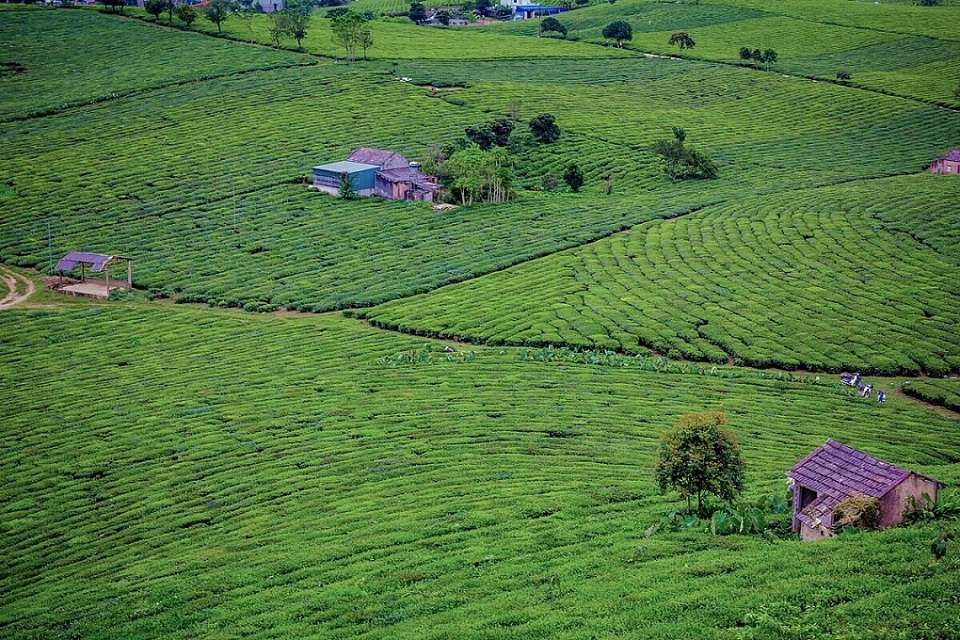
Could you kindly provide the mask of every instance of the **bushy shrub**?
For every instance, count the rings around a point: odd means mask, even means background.
[[[843,529],[848,527],[864,529],[874,529],[879,526],[880,516],[880,503],[877,498],[858,493],[850,496],[839,503],[833,513],[833,520],[834,528]]]

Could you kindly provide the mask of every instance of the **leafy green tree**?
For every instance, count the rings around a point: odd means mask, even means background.
[[[475,198],[480,197],[484,184],[484,170],[486,162],[485,154],[479,146],[475,144],[452,154],[445,164],[451,176],[451,188],[457,195],[460,203],[467,205],[472,204]]]
[[[573,192],[578,192],[584,183],[584,177],[580,169],[577,164],[570,164],[565,171],[563,178],[564,180]]]
[[[916,0],[916,4],[920,6],[928,7],[937,6],[941,4],[943,0]]]
[[[418,24],[420,24],[425,21],[427,16],[425,6],[420,2],[415,1],[411,3],[408,13],[408,18]]]
[[[727,502],[734,500],[743,488],[744,464],[734,432],[720,428],[728,422],[726,416],[720,412],[707,412],[682,416],[671,429],[661,434],[658,460],[656,467],[656,479],[662,493],[674,488],[686,499],[688,512],[692,511],[691,498],[696,495],[698,513],[703,515],[703,499],[706,494],[714,495]]]
[[[624,21],[620,20],[611,23],[605,26],[602,32],[604,38],[615,40],[618,48],[622,48],[623,42],[632,40],[632,28],[630,24]]]
[[[667,43],[672,46],[677,45],[681,50],[686,49],[693,49],[695,46],[695,42],[689,34],[685,32],[672,33]]]
[[[268,32],[272,42],[276,47],[280,47],[282,38],[288,34],[287,21],[287,16],[280,12],[272,12],[268,17]]]
[[[352,200],[355,196],[353,189],[352,179],[349,173],[345,172],[340,174],[339,195],[340,197],[346,200]]]
[[[530,129],[534,140],[540,143],[551,143],[559,139],[561,132],[559,126],[556,124],[554,116],[550,114],[541,114],[532,119],[529,124]]]
[[[851,80],[852,76],[850,72],[843,70],[841,70],[836,72],[836,80],[840,82],[845,82]]]
[[[167,10],[167,0],[147,0],[144,5],[144,8],[146,12],[154,17],[157,22],[161,14]]]
[[[660,140],[653,147],[653,152],[666,160],[665,170],[668,176],[675,181],[690,179],[711,179],[717,177],[718,173],[717,167],[709,157],[697,150],[685,145],[686,133],[684,129],[675,126],[673,130],[674,140]]]
[[[296,40],[298,49],[302,49],[302,42],[307,34],[307,29],[310,23],[310,12],[295,8],[296,9],[288,9],[284,10],[286,33]]]
[[[178,5],[176,9],[176,17],[189,28],[194,23],[198,16],[197,10],[188,4]]]
[[[509,144],[510,135],[514,127],[514,122],[508,118],[501,118],[490,123],[478,126],[465,128],[465,134],[467,139],[476,144],[484,151],[488,150],[495,146],[505,147]]]
[[[466,147],[453,153],[444,164],[443,174],[447,176],[446,183],[462,204],[469,205],[476,201],[495,202],[506,202],[512,195],[512,185],[513,181],[512,162],[507,151],[498,147],[486,153],[477,145],[472,143]]]
[[[358,45],[362,48],[364,60],[367,60],[367,50],[373,46],[372,30],[366,21],[358,33]]]
[[[748,47],[741,47],[739,51],[739,57],[741,60],[749,62],[752,61],[752,50]]]
[[[102,3],[112,12],[119,13],[123,13],[123,9],[126,5],[125,0],[102,0]]]
[[[553,17],[547,17],[540,23],[539,32],[541,35],[546,32],[555,32],[560,34],[565,37],[568,32],[567,28],[558,20]]]
[[[348,61],[353,62],[356,57],[356,51],[357,47],[362,45],[364,38],[364,31],[368,28],[366,24],[366,20],[358,14],[351,11],[347,11],[331,21],[331,26],[335,41],[344,47]]]
[[[476,0],[475,5],[475,11],[481,16],[486,15],[486,12],[494,6],[492,0]]]
[[[203,11],[206,18],[217,26],[218,33],[222,33],[222,25],[229,17],[234,4],[228,0],[212,0]]]
[[[777,61],[778,55],[776,51],[769,48],[764,50],[761,57],[761,61],[764,63],[767,68],[773,63]]]

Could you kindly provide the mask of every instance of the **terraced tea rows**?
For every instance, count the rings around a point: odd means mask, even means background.
[[[417,25],[405,18],[378,19],[369,23],[372,35],[373,46],[367,51],[367,58],[374,60],[432,59],[453,59],[462,60],[477,59],[576,58],[618,58],[636,55],[626,51],[605,49],[587,44],[544,39],[535,41],[506,34],[495,34],[472,29],[443,29]],[[316,13],[311,20],[302,46],[309,53],[345,59],[345,51],[333,38],[329,20]],[[257,15],[246,21],[228,20],[221,25],[224,35],[263,44],[272,44],[267,15]],[[213,33],[217,32],[217,26],[202,18],[193,25],[195,29]],[[286,40],[280,44],[291,49],[296,47],[296,41]],[[368,10],[362,5],[356,5],[358,11]]]
[[[639,60],[634,69],[615,63],[588,92],[572,81],[535,83],[479,81],[450,95],[395,81],[388,71],[329,64],[252,74],[160,90],[47,118],[0,126],[5,155],[0,161],[0,180],[13,185],[17,196],[0,200],[0,259],[17,264],[47,266],[46,220],[50,218],[55,254],[80,246],[136,256],[139,284],[188,290],[191,299],[286,304],[311,309],[377,302],[503,267],[658,216],[715,202],[748,188],[761,192],[914,170],[940,150],[959,122],[957,115],[895,99],[702,64]],[[523,120],[543,111],[556,114],[564,131],[558,144],[526,146],[517,157],[521,186],[540,189],[546,175],[557,179],[574,158],[588,176],[583,196],[521,196],[513,205],[476,212],[458,211],[439,225],[429,209],[376,203],[336,203],[290,186],[319,161],[338,158],[359,145],[384,146],[421,158],[428,145],[452,140],[467,126],[495,117],[520,95]],[[694,144],[709,151],[721,165],[721,179],[709,184],[671,184],[649,146],[676,125],[687,127]],[[559,77],[573,77],[592,62],[553,62]],[[498,244],[493,251],[480,240],[482,216]],[[418,65],[424,76],[449,71],[447,65]],[[349,220],[359,212],[362,216],[331,234],[330,220]],[[603,175],[612,176],[613,196],[600,194]],[[477,63],[478,73],[492,73],[492,64]],[[423,248],[428,237],[445,249]],[[501,63],[503,73],[526,65]],[[639,81],[625,84],[619,80],[628,73]],[[390,117],[385,119],[382,104],[390,104]],[[393,227],[382,223],[399,215]]]
[[[960,412],[960,380],[953,379],[944,380],[921,379],[923,380],[911,380],[903,383],[902,389],[906,394],[931,404],[942,406],[956,412]]]
[[[761,638],[789,633],[888,636],[894,631],[885,611],[898,610],[896,629],[946,637],[957,624],[958,555],[932,566],[927,549],[934,528],[915,527],[812,544],[747,536],[717,538],[699,531],[643,537],[643,529],[678,502],[658,496],[651,478],[656,434],[683,412],[706,407],[726,410],[745,447],[750,495],[782,492],[784,470],[802,453],[832,435],[951,482],[959,480],[960,437],[954,423],[894,398],[882,409],[821,385],[660,374],[582,365],[520,362],[515,354],[482,351],[473,361],[379,368],[378,357],[419,346],[420,340],[367,329],[339,317],[278,318],[163,306],[0,313],[0,424],[1,513],[0,634],[8,638],[71,636],[181,638],[240,633],[263,637],[478,638],[613,635],[640,628],[648,638],[727,637],[734,629]],[[95,388],[63,374],[67,371],[97,371]]]
[[[0,60],[19,63],[24,69],[18,73],[0,72],[0,121],[156,86],[255,69],[307,63],[313,61],[299,54],[249,47],[240,56],[236,45],[177,31],[161,30],[133,21],[116,19],[91,11],[57,11],[24,10],[5,12],[0,20]],[[51,56],[51,43],[70,43],[58,48],[57,55]]]
[[[683,200],[635,196],[610,198],[601,211],[590,198],[553,196],[529,197],[508,206],[485,206],[445,213],[433,212],[428,205],[368,199],[347,203],[308,190],[300,185],[285,185],[144,220],[137,227],[136,242],[115,240],[111,250],[138,255],[137,284],[177,292],[180,299],[233,306],[253,301],[300,310],[319,311],[357,305],[369,305],[419,293],[582,243],[643,221],[684,212]],[[99,232],[73,226],[69,237],[75,246],[91,246]]]
[[[779,56],[771,70],[832,80],[840,70],[852,73],[852,84],[880,91],[960,107],[954,91],[960,78],[960,39],[948,37],[943,39],[907,33],[854,26],[847,22],[826,22],[804,11],[795,16],[789,9],[806,3],[791,2],[757,5],[754,9],[716,4],[659,3],[646,0],[629,0],[613,5],[603,4],[564,14],[561,18],[573,38],[599,43],[604,43],[602,28],[614,20],[625,19],[633,27],[633,38],[626,47],[668,55],[680,55],[738,64],[740,47],[774,48]],[[534,20],[490,27],[490,31],[536,35],[539,23]],[[681,51],[668,44],[671,33],[688,30],[697,42],[693,50]],[[872,11],[901,13],[901,6],[885,5]],[[955,7],[933,7],[934,13],[946,10],[960,19]],[[922,10],[916,16],[926,17]]]
[[[890,373],[926,371],[939,374],[960,369],[960,295],[956,277],[960,257],[954,244],[949,252],[937,252],[937,241],[921,242],[901,230],[915,218],[935,217],[949,228],[957,228],[960,210],[942,203],[956,201],[960,184],[928,176],[883,180],[740,201],[711,207],[682,219],[647,224],[631,232],[414,299],[387,304],[366,313],[377,324],[406,330],[467,337],[496,344],[559,344],[635,351],[650,348],[676,356],[720,362],[732,357],[754,366],[821,369],[853,368]]]

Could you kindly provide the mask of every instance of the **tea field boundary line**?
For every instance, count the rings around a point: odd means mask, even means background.
[[[146,16],[108,13],[101,11],[103,15],[142,23],[149,26],[175,30],[252,46],[308,56],[335,63],[347,63],[347,58],[334,55],[319,53],[305,49],[299,49],[281,45],[276,45],[229,34],[189,28],[181,25],[162,23],[152,20]],[[489,58],[431,58],[423,59],[432,62],[455,62],[459,63],[482,62],[513,62],[555,60],[564,61],[595,61],[599,58],[586,56],[525,56],[521,55]],[[367,66],[395,62],[417,62],[420,58],[394,58],[387,57],[363,60],[354,60],[350,66]],[[626,58],[642,58],[644,53],[627,47],[621,57]],[[499,37],[525,39],[529,36],[507,33],[500,33],[485,31],[484,33],[494,33]]]
[[[0,125],[31,121],[59,115],[90,106],[138,97],[153,92],[167,89],[236,77],[257,73],[264,73],[301,67],[307,67],[319,65],[319,60],[299,63],[282,63],[266,66],[232,71],[193,78],[175,80],[150,86],[107,94],[68,103],[55,107],[44,109],[0,119]]]
[[[606,231],[593,239],[589,239],[519,260],[512,264],[499,267],[487,272],[474,274],[469,278],[444,284],[428,291],[395,298],[388,301],[375,304],[349,305],[343,308],[345,315],[376,329],[425,338],[483,347],[523,347],[517,344],[494,345],[472,336],[446,336],[427,329],[407,329],[381,322],[367,317],[364,311],[384,304],[431,294],[446,288],[455,286],[563,252],[577,250],[615,235],[643,228],[644,226],[659,223],[668,223],[697,214],[701,210],[728,202],[730,198],[722,198],[717,200],[701,204],[675,214],[644,221],[633,225],[622,225],[619,229]],[[918,171],[909,171],[841,179],[814,186],[809,186],[765,192],[764,195],[784,195],[807,190],[831,187],[856,182],[867,182],[902,176],[918,175]],[[578,351],[612,351],[621,355],[630,355],[625,352],[613,349],[585,348],[562,344],[558,346]],[[715,341],[700,334],[704,339],[717,346],[729,356],[733,355],[725,348]],[[689,359],[689,361],[704,364],[717,364],[707,359]],[[654,350],[640,342],[639,346],[649,349],[653,355]],[[816,373],[825,373],[829,370],[810,370]],[[911,234],[903,230],[889,229],[901,233]],[[906,377],[925,377],[921,373]],[[753,369],[746,365],[741,365]]]
[[[960,113],[960,108],[948,103],[922,98],[864,85],[851,81],[840,81],[834,78],[827,78],[815,76],[761,68],[754,65],[731,61],[718,60],[685,54],[664,54],[632,47],[627,44],[628,48],[641,54],[645,57],[663,59],[675,61],[690,61],[742,69],[755,72],[768,73],[787,78],[816,83],[832,84],[847,89],[853,89],[884,96],[902,99],[929,106],[937,107],[955,113]],[[587,43],[603,47],[601,43]]]

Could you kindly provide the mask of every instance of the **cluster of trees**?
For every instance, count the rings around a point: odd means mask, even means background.
[[[456,202],[467,205],[477,202],[506,202],[513,196],[514,172],[513,152],[525,144],[535,143],[546,144],[556,141],[561,133],[553,115],[541,114],[529,120],[529,138],[526,142],[519,137],[516,128],[519,118],[515,108],[511,108],[511,117],[499,118],[490,122],[465,128],[464,138],[444,149],[435,149],[424,165],[424,171],[435,176]],[[568,171],[568,184],[575,183],[578,190],[584,181],[577,168],[575,172]]]
[[[632,40],[632,26],[627,22],[619,20],[605,26],[602,32],[603,37],[609,40],[615,40],[617,48],[622,48],[624,42]]]
[[[740,59],[751,63],[758,67],[762,64],[766,67],[777,61],[778,56],[776,51],[769,48],[762,51],[757,48],[751,49],[748,47],[742,47],[739,52]]]
[[[674,181],[690,179],[710,179],[718,177],[718,169],[712,160],[705,154],[685,144],[686,134],[683,128],[673,127],[673,140],[660,139],[654,146],[653,151],[666,160],[665,172]]]
[[[689,34],[685,32],[672,33],[667,43],[672,46],[677,45],[681,50],[686,49],[693,49],[695,46],[695,42]]]
[[[540,23],[539,30],[539,35],[543,35],[544,33],[551,32],[559,33],[561,36],[566,37],[568,30],[560,21],[553,17],[547,17]]]
[[[364,59],[367,59],[367,52],[373,45],[372,31],[367,17],[349,10],[343,10],[331,20],[331,28],[333,32],[334,40],[344,48],[348,61],[353,62],[356,58],[357,49],[362,49]]]
[[[199,14],[194,7],[184,4],[175,6],[173,0],[146,0],[144,7],[146,12],[151,15],[158,21],[161,15],[166,11],[168,23],[172,24],[174,16],[188,27],[196,20]]]
[[[313,2],[288,2],[284,10],[271,13],[269,31],[272,40],[276,46],[280,46],[280,42],[283,37],[292,37],[297,43],[298,49],[302,47],[302,42],[306,35],[310,22],[310,18],[313,7]]]

